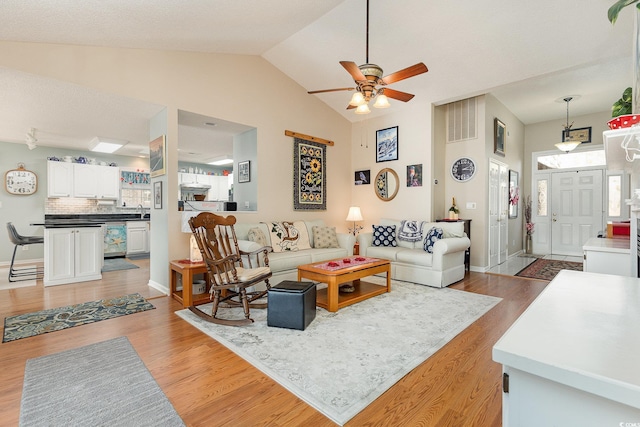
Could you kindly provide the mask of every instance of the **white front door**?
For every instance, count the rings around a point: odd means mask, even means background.
[[[508,166],[494,160],[490,160],[489,169],[489,254],[489,269],[507,260],[507,229],[508,189]]]
[[[590,237],[596,237],[599,231],[603,230],[603,170],[589,170],[585,171],[561,172],[552,173],[551,224],[552,245],[551,254],[581,256],[583,252],[582,246]]]

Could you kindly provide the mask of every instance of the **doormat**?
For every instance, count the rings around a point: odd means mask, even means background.
[[[5,317],[3,343],[51,332],[131,314],[156,308],[149,303],[139,294],[135,293],[118,297],[67,306],[13,316]]]
[[[583,263],[579,262],[566,261],[543,259],[536,259],[535,261],[517,273],[515,276],[551,281],[560,271],[564,269],[568,270],[581,271],[583,270]]]
[[[107,272],[139,268],[138,266],[129,262],[122,258],[109,258],[104,260],[104,265],[102,269],[102,273]]]
[[[183,422],[127,338],[121,337],[49,355],[27,360],[20,409],[20,426],[184,426]]]

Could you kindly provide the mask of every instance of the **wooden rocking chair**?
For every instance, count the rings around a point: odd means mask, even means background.
[[[268,252],[272,251],[271,247],[264,247],[252,252],[240,251],[234,227],[237,219],[233,216],[224,217],[208,212],[202,212],[188,221],[207,268],[211,299],[214,301],[210,316],[193,304],[189,309],[199,316],[211,322],[226,325],[245,325],[254,322],[250,317],[249,308],[267,308],[267,302],[253,302],[265,296],[270,288],[269,279],[272,274],[268,264]],[[226,303],[225,307],[236,307],[243,306],[245,319],[222,319],[217,316],[222,303]],[[247,289],[260,283],[265,281],[266,291],[247,291]]]

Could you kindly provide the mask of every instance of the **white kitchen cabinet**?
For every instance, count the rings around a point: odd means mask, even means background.
[[[63,197],[72,197],[73,191],[73,164],[71,163],[55,161],[47,161],[47,196],[52,198]]]
[[[211,187],[209,191],[207,200],[212,201],[228,201],[229,195],[229,180],[228,176],[215,176],[212,175],[208,176]]]
[[[149,252],[149,221],[127,221],[127,255]]]
[[[44,243],[44,286],[50,286],[102,279],[101,271],[103,256],[103,235],[101,227],[80,227],[78,228],[45,228]]]
[[[94,165],[78,164],[73,164],[74,169],[73,188],[73,193],[74,197],[96,199],[118,199],[119,193],[119,168],[115,167]]]
[[[584,254],[583,271],[588,272],[626,276],[631,276],[630,240],[626,239],[592,238],[584,243],[583,250]]]
[[[640,302],[638,295],[640,280],[629,277],[562,270],[493,347],[493,360],[503,365],[503,427],[572,426],[606,426],[631,425],[640,420],[640,378],[637,359],[640,349],[638,326],[640,319]]]
[[[95,199],[115,200],[119,198],[120,179],[119,174],[119,168],[115,167],[50,161],[48,164],[48,197],[71,197]]]

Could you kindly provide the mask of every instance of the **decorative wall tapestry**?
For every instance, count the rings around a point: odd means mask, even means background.
[[[294,210],[326,210],[326,146],[298,138],[294,138]]]

